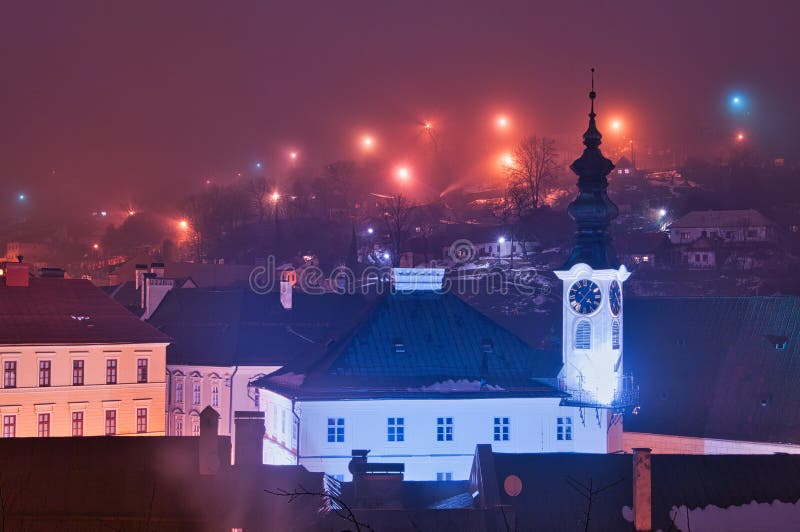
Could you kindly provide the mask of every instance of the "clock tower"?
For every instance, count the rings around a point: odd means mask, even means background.
[[[613,407],[624,401],[623,356],[623,284],[631,274],[619,261],[613,248],[608,228],[611,221],[618,216],[618,208],[607,195],[607,176],[615,166],[599,150],[602,137],[596,126],[594,107],[594,69],[592,69],[592,89],[589,95],[591,104],[588,129],[583,135],[584,152],[569,168],[578,176],[578,195],[569,205],[568,212],[577,224],[575,244],[567,261],[560,271],[553,272],[563,281],[563,339],[562,348],[563,366],[560,377],[563,387],[571,396],[567,401],[575,404]]]

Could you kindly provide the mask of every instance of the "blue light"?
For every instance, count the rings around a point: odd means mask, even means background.
[[[748,102],[745,96],[741,93],[737,93],[730,96],[728,102],[729,109],[733,112],[742,112],[746,111],[747,106]]]
[[[18,200],[20,201],[24,201],[26,199],[26,195],[24,194],[19,194],[18,196]]]
[[[370,234],[370,235],[374,233],[374,229],[371,227],[370,226],[367,230],[368,234]]]
[[[256,168],[260,169],[261,167],[262,169],[262,164],[261,162],[257,162],[256,164]]]

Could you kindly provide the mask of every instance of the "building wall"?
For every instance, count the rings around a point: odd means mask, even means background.
[[[710,250],[695,251],[691,250],[687,250],[685,253],[687,264],[693,268],[712,268],[716,267],[716,255],[714,251]]]
[[[0,435],[5,416],[16,416],[15,437],[34,437],[38,435],[39,414],[50,413],[50,436],[72,436],[72,412],[83,412],[83,436],[99,436],[105,434],[105,410],[116,410],[116,434],[121,435],[164,435],[165,379],[165,362],[166,344],[135,344],[113,345],[32,346],[0,346],[0,378],[7,361],[16,361],[16,388],[7,388],[0,379]],[[50,387],[39,386],[39,361],[51,361]],[[75,360],[84,360],[84,385],[73,385],[73,364]],[[110,359],[117,359],[117,384],[106,384],[106,362]],[[139,408],[147,408],[147,430],[142,434],[137,434],[136,415]],[[140,358],[148,360],[147,383],[137,383],[137,362]]]
[[[662,454],[770,454],[779,453],[800,454],[800,445],[754,442],[678,436],[644,433],[624,432],[622,438],[624,452],[631,452],[632,448],[642,447],[651,448],[653,453]]]
[[[726,242],[753,242],[774,241],[776,237],[774,229],[766,226],[750,226],[748,227],[707,227],[685,228],[671,228],[669,234],[671,243],[676,244],[683,244],[690,243],[700,238],[705,234],[707,237],[717,237]]]
[[[514,453],[559,452],[607,453],[607,415],[605,410],[583,409],[583,422],[578,408],[559,406],[559,399],[542,398],[378,400],[297,402],[294,409],[300,422],[296,434],[288,423],[294,416],[291,411],[291,400],[266,390],[261,396],[263,409],[266,415],[265,463],[283,464],[297,461],[312,471],[321,471],[350,481],[348,469],[352,449],[370,449],[369,460],[373,462],[403,462],[406,468],[405,478],[409,480],[437,480],[437,473],[450,474],[453,480],[468,478],[476,444],[490,443],[496,451]],[[328,442],[328,418],[344,419],[344,442]],[[437,418],[453,418],[453,441],[437,441]],[[403,418],[404,442],[388,441],[388,418]],[[509,441],[494,441],[494,417],[509,418]],[[572,440],[557,440],[557,420],[571,417]],[[287,419],[285,429],[282,421],[285,414]]]
[[[199,431],[199,415],[206,406],[211,406],[220,414],[219,434],[233,437],[233,413],[237,410],[257,410],[259,403],[257,399],[258,389],[248,389],[248,384],[256,377],[269,374],[277,370],[281,366],[220,366],[176,365],[170,364],[167,368],[169,379],[168,402],[168,434],[172,436],[193,436],[193,430]],[[200,395],[198,403],[194,401],[194,387],[197,383],[200,387]],[[183,387],[183,396],[182,400],[177,396],[180,382]],[[213,390],[215,386],[218,390],[218,403],[215,404]]]

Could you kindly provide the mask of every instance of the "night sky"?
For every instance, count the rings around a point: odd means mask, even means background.
[[[577,154],[586,119],[590,66],[597,67],[599,125],[609,143],[614,141],[607,121],[619,117],[629,138],[689,154],[713,152],[743,128],[755,150],[796,160],[800,133],[800,47],[797,41],[798,2],[474,2],[454,1],[352,2],[112,2],[104,1],[4,2],[0,10],[0,177],[3,183],[2,209],[10,208],[20,190],[45,209],[72,202],[88,208],[125,202],[171,201],[210,178],[222,183],[237,172],[252,173],[256,161],[263,161],[264,171],[277,178],[287,173],[290,149],[299,151],[298,163],[315,169],[333,159],[364,159],[358,141],[366,133],[376,138],[375,158],[389,165],[401,160],[412,166],[432,149],[420,129],[426,119],[434,123],[442,155],[456,179],[481,180],[495,155],[526,134],[534,133],[575,140],[570,157]],[[733,113],[727,106],[734,92],[747,99],[747,110]],[[501,112],[510,119],[509,131],[499,134],[493,122]]]

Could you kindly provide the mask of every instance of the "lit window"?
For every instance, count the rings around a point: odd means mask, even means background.
[[[612,349],[620,349],[620,325],[619,320],[612,320]]]
[[[201,384],[198,382],[194,382],[193,385],[193,405],[198,405],[200,404],[201,394]]]
[[[192,436],[199,436],[200,434],[200,428],[199,417],[196,415],[192,415]]]
[[[494,417],[494,428],[493,437],[494,441],[509,441],[510,435],[509,431],[510,429],[509,417]]]
[[[437,417],[437,441],[453,441],[453,417]]]
[[[136,408],[136,429],[137,433],[147,433],[147,408]]]
[[[626,169],[628,168],[624,169],[624,174],[630,174],[630,169]]]
[[[642,257],[642,262],[649,262],[649,256],[646,255]]]
[[[451,481],[452,479],[452,472],[437,472],[436,475],[436,480],[439,481]]]
[[[117,384],[117,359],[108,359],[106,365],[106,384]]]
[[[392,442],[404,442],[404,417],[390,417],[387,421],[387,441]]]
[[[50,413],[42,413],[38,415],[38,431],[37,433],[38,437],[50,437]]]
[[[84,385],[84,360],[73,360],[73,386],[80,386]]]
[[[108,436],[115,435],[117,430],[116,423],[116,410],[105,410],[105,435]]]
[[[137,359],[137,383],[148,383],[148,359]]]
[[[586,320],[582,320],[577,324],[575,336],[575,349],[584,349],[586,350],[591,349],[591,326],[590,322]]]
[[[344,434],[345,422],[343,418],[327,418],[327,441],[330,443],[340,443],[344,442]]]
[[[12,438],[16,436],[16,415],[3,415],[3,427],[2,438]]]
[[[572,417],[558,417],[557,420],[557,440],[572,440]]]
[[[182,404],[184,401],[184,391],[183,380],[177,380],[175,387],[175,402],[178,404]]]
[[[51,384],[51,361],[43,361],[45,360],[39,362],[39,387],[49,387]]]
[[[17,361],[5,361],[4,365],[3,384],[4,388],[16,388],[17,374]]]
[[[72,412],[72,437],[78,437],[83,436],[84,430],[84,412],[80,411]]]

